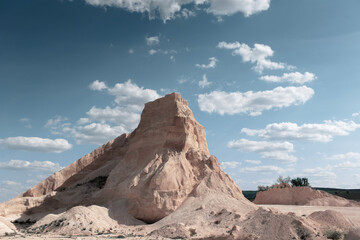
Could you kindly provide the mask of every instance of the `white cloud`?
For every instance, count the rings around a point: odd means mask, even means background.
[[[64,121],[68,119],[59,116],[49,120],[46,125],[47,127],[51,128],[52,132],[58,134],[71,134],[77,144],[93,144],[100,145],[124,133],[132,131],[137,125],[140,119],[140,113],[146,102],[153,101],[161,96],[154,90],[150,89],[145,89],[128,80],[127,82],[122,83],[118,83],[113,87],[106,87],[107,94],[114,95],[117,106],[113,107],[106,106],[105,108],[99,108],[94,106],[86,113],[87,117],[80,118],[77,123],[73,125]]]
[[[57,126],[65,121],[69,120],[65,117],[59,116],[55,116],[55,117],[48,120],[47,121],[45,125],[46,128],[52,128]]]
[[[196,12],[194,10],[190,10],[186,8],[183,8],[180,13],[179,11],[176,15],[175,13],[175,17],[179,18],[183,18],[187,19],[191,17],[195,17],[196,16]]]
[[[80,118],[77,122],[77,124],[81,125],[86,124],[90,122],[90,119],[88,118]]]
[[[232,55],[241,55],[244,62],[250,62],[256,65],[253,68],[255,71],[261,74],[266,68],[272,70],[289,68],[285,63],[278,62],[274,62],[268,59],[274,55],[274,52],[270,46],[256,43],[253,48],[249,47],[246,43],[240,43],[236,41],[232,43],[220,42],[217,46],[218,48],[232,50]],[[289,67],[292,68],[294,67],[292,66]]]
[[[92,90],[96,91],[100,91],[106,89],[107,89],[107,87],[105,83],[105,82],[100,81],[96,80],[90,84],[89,87]]]
[[[122,126],[115,126],[113,127],[107,124],[103,123],[93,123],[83,126],[79,126],[75,129],[72,132],[77,144],[92,144],[101,145],[117,137],[126,132],[126,128],[125,130]]]
[[[360,127],[360,125],[352,121],[338,121],[328,120],[321,124],[304,124],[299,126],[295,123],[288,122],[278,123],[273,123],[266,126],[265,129],[252,129],[244,128],[240,131],[250,136],[258,136],[266,139],[283,140],[305,140],[323,142],[328,142],[332,141],[334,136],[344,136],[355,130]]]
[[[249,152],[256,152],[260,153],[261,157],[264,158],[277,160],[287,162],[294,162],[298,160],[294,155],[289,155],[289,153],[294,151],[293,143],[287,142],[278,142],[256,141],[252,141],[245,139],[239,139],[241,140],[231,141],[228,143],[228,147],[242,151]]]
[[[358,168],[360,168],[360,162],[359,160],[355,162],[346,161],[335,165],[334,164],[334,168],[337,169],[348,170],[352,170]]]
[[[242,164],[239,162],[234,161],[230,161],[228,162],[222,162],[220,163],[223,170],[225,170],[231,168],[231,169],[235,168],[240,165]]]
[[[259,160],[245,160],[245,162],[252,164],[257,165],[261,164],[261,161]]]
[[[26,128],[32,128],[32,125],[30,123],[30,119],[28,118],[23,118],[19,119],[19,122],[23,123]]]
[[[9,180],[4,180],[6,181],[2,181],[3,184],[9,186],[21,186],[21,184],[17,182]]]
[[[149,55],[153,55],[157,53],[157,50],[153,49],[150,49],[149,51]]]
[[[267,10],[270,6],[270,0],[209,0],[210,4],[208,11],[216,15],[231,15],[238,12],[242,12],[247,17],[253,14],[263,11]]]
[[[206,73],[205,75],[204,73],[203,78],[202,80],[198,82],[200,88],[202,88],[202,89],[211,85],[211,81],[210,83],[207,79]]]
[[[60,153],[64,151],[68,150],[72,148],[72,146],[67,140],[63,139],[54,139],[54,140],[46,138],[32,137],[27,137],[20,136],[16,137],[11,137],[4,139],[0,139],[0,145],[7,148],[17,150],[32,151],[45,152],[49,152]]]
[[[129,54],[133,54],[134,52],[134,51],[131,47],[128,51]]]
[[[40,171],[55,172],[61,170],[62,168],[58,163],[54,163],[50,161],[35,161],[31,162],[22,160],[11,160],[7,162],[0,162],[0,169],[15,170],[27,170]]]
[[[330,166],[326,166],[328,167],[320,167],[304,169],[303,172],[303,174],[304,176],[321,178],[326,179],[332,179],[337,177],[335,173],[332,171],[332,167]]]
[[[314,89],[304,86],[299,87],[278,87],[272,90],[255,92],[251,91],[245,92],[234,92],[214,91],[207,94],[200,94],[198,97],[198,103],[201,110],[211,113],[214,112],[222,115],[227,114],[234,115],[232,114],[244,113],[253,116],[261,115],[263,110],[269,110],[273,108],[280,108],[303,104],[311,98],[314,94]]]
[[[158,36],[154,36],[150,37],[145,37],[146,43],[148,46],[151,46],[160,44],[160,41]]]
[[[356,117],[360,116],[360,112],[356,112],[358,113],[354,113],[353,112],[352,117]]]
[[[354,152],[347,152],[349,153],[342,154],[338,154],[330,156],[329,159],[336,160],[347,160],[351,159],[360,160],[360,153]]]
[[[126,104],[141,106],[139,107],[143,108],[144,104],[149,101],[153,101],[161,96],[154,90],[150,89],[145,89],[142,87],[140,87],[128,80],[127,82],[123,83],[117,83],[113,88],[109,88],[108,90],[109,94],[114,95],[115,97],[115,102],[118,104]]]
[[[155,49],[151,49],[147,52],[149,52],[149,55],[159,54],[166,55],[171,55],[170,58],[172,61],[171,56],[174,60],[174,56],[172,55],[177,54],[177,51],[175,50],[171,50]]]
[[[267,75],[260,77],[260,79],[268,82],[281,83],[287,82],[289,83],[298,84],[302,84],[310,82],[316,79],[316,78],[315,74],[308,72],[306,72],[303,74],[299,72],[294,72],[290,73],[285,73],[281,76]]]
[[[60,116],[56,116],[48,120],[47,121],[45,125],[46,128],[49,128],[52,134],[57,135],[61,134],[62,129],[66,127],[69,127],[71,124],[67,122],[68,118]]]
[[[195,4],[195,10],[200,6],[205,6],[207,12],[211,13],[217,16],[226,15],[231,15],[240,12],[244,14],[247,17],[251,15],[268,9],[270,5],[270,0],[86,0],[87,3],[94,6],[105,7],[119,7],[131,12],[148,13],[150,19],[158,17],[162,19],[165,23],[168,20],[181,16],[187,18],[196,14],[192,9],[183,8],[184,5],[191,4]]]
[[[106,121],[118,124],[118,125],[123,126],[124,129],[132,129],[136,127],[139,122],[140,118],[139,110],[140,112],[141,110],[140,106],[138,109],[135,105],[131,110],[131,105],[129,110],[124,107],[119,107],[111,108],[108,106],[104,108],[104,109],[93,106],[87,113],[87,114],[91,120],[99,121],[102,122],[106,122]]]
[[[264,165],[262,166],[248,167],[242,168],[241,167],[240,172],[255,172],[260,173],[277,174],[281,174],[293,171],[295,169],[289,168],[287,169],[276,166],[268,165]]]
[[[215,68],[216,66],[217,61],[218,63],[218,59],[214,57],[213,57],[209,58],[209,60],[210,62],[207,64],[196,64],[196,68],[197,67],[204,69]]]
[[[183,77],[182,77],[176,81],[178,82],[176,83],[181,84],[185,83],[189,80]]]

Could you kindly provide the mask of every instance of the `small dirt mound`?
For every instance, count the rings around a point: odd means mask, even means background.
[[[348,200],[344,198],[333,195],[320,190],[316,190],[309,187],[291,187],[290,185],[284,186],[282,187],[275,187],[265,191],[258,192],[254,201],[252,201],[256,204],[268,204],[291,205],[299,205],[322,206],[349,207],[356,207],[360,206],[360,203],[353,201]]]
[[[346,218],[339,212],[331,210],[328,210],[324,211],[320,211],[314,212],[308,216],[310,219],[315,221],[319,223],[325,228],[333,227],[337,227],[347,229],[351,227],[352,225],[348,219]]]

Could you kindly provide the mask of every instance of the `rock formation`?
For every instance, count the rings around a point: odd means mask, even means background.
[[[292,187],[288,184],[283,184],[281,185],[275,185],[274,187],[267,190],[258,192],[254,201],[252,201],[256,204],[268,204],[291,205],[298,205],[321,206],[349,207],[355,207],[360,206],[360,203],[353,201],[337,196],[328,193],[320,190],[316,190],[309,187]]]
[[[149,239],[170,238],[190,238],[194,236],[200,239],[301,239],[303,233],[315,236],[316,232],[312,228],[315,220],[309,225],[306,220],[298,216],[262,209],[245,199],[240,189],[227,174],[222,171],[216,157],[210,155],[206,142],[205,129],[195,119],[187,103],[179,94],[173,93],[145,105],[138,127],[131,134],[124,134],[86,155],[17,197],[0,205],[0,234],[13,231],[30,240],[36,234],[46,234],[50,236],[107,234],[114,238],[145,236]]]
[[[217,190],[237,200],[245,200],[238,186],[221,170],[216,157],[210,156],[206,141],[205,130],[195,119],[187,103],[179,94],[173,93],[145,105],[138,127],[130,134],[124,134],[86,155],[60,171],[55,173],[40,183],[14,199],[0,205],[0,214],[4,216],[24,214],[35,219],[50,212],[56,212],[79,205],[87,206],[92,204],[103,205],[116,201],[120,201],[122,205],[126,205],[127,212],[136,219],[151,223],[159,220],[176,210],[190,194],[194,195],[202,181],[206,179],[206,185],[213,184]]]

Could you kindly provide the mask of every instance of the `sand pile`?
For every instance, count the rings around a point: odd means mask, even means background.
[[[254,201],[252,201],[256,204],[268,204],[291,205],[299,205],[322,206],[350,207],[355,207],[360,206],[360,203],[327,193],[323,191],[319,190],[312,189],[311,187],[291,187],[289,184],[280,186],[279,188],[276,184],[274,188],[271,188],[265,191],[258,192]]]
[[[2,235],[15,233],[16,229],[15,225],[13,224],[8,220],[2,217],[0,217],[0,236]]]
[[[144,236],[154,239],[162,238],[233,239],[302,239],[302,234],[306,233],[310,236],[315,236],[316,231],[310,228],[307,219],[298,217],[292,214],[283,214],[270,210],[264,210],[245,199],[240,189],[227,174],[223,172],[216,157],[210,155],[206,142],[205,129],[195,119],[187,103],[179,94],[173,93],[145,105],[139,125],[131,134],[124,134],[100,147],[61,170],[19,196],[7,202],[0,204],[0,214],[8,222],[0,223],[0,229],[11,230],[15,226],[7,225],[11,219],[17,227],[29,239],[36,234],[51,236],[66,235],[97,235],[137,238]]]
[[[313,213],[309,215],[309,218],[319,223],[324,227],[327,228],[332,227],[345,228],[347,229],[353,227],[352,223],[348,222],[350,221],[344,217],[341,213],[335,211],[329,210],[325,210],[327,211],[323,211],[313,212]]]

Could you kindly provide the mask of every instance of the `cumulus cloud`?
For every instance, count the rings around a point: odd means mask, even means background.
[[[277,160],[287,162],[293,162],[297,161],[297,158],[289,153],[294,151],[293,143],[287,142],[278,142],[256,141],[252,141],[245,139],[239,139],[241,140],[231,141],[228,143],[228,147],[231,148],[246,152],[255,152],[260,153],[261,157],[264,158]]]
[[[253,14],[263,11],[267,10],[270,6],[270,0],[210,0],[210,6],[208,10],[210,12],[216,15],[231,15],[238,12],[242,12],[247,17]]]
[[[125,104],[138,105],[142,108],[146,102],[155,100],[156,99],[160,97],[160,96],[155,90],[149,89],[145,89],[131,82],[131,80],[126,81],[128,82],[122,83],[117,83],[113,88],[109,88],[108,90],[109,94],[114,95],[115,97],[115,102],[118,104]]]
[[[56,163],[49,161],[35,161],[31,162],[22,160],[9,160],[11,161],[4,162],[0,162],[0,169],[13,170],[27,170],[40,171],[55,172],[60,170],[63,168],[57,163]]]
[[[68,119],[58,116],[57,116],[49,120],[45,126],[51,129],[53,133],[60,134],[70,134],[75,140],[77,144],[93,144],[100,145],[124,133],[132,131],[137,125],[140,119],[140,113],[143,108],[145,103],[159,98],[160,96],[155,90],[142,88],[129,80],[123,83],[118,83],[111,87],[104,85],[100,82],[94,81],[90,86],[98,86],[91,88],[94,90],[101,91],[106,89],[106,92],[110,95],[114,96],[115,107],[106,106],[105,108],[101,108],[94,106],[86,113],[88,117],[83,117],[78,120],[76,124],[71,124],[65,121]],[[99,86],[106,86],[105,88]]]
[[[103,123],[93,123],[83,126],[79,126],[75,129],[72,129],[72,133],[74,138],[75,138],[77,144],[92,144],[101,145],[109,141],[110,140],[115,138],[126,132],[126,128],[125,130],[122,126],[111,126],[107,124]]]
[[[303,104],[311,98],[314,94],[314,89],[304,86],[299,87],[278,87],[272,90],[255,92],[251,91],[245,92],[233,92],[215,91],[205,94],[200,94],[198,97],[198,103],[201,110],[211,113],[218,113],[222,115],[227,114],[231,115],[241,113],[248,114],[252,116],[256,116],[261,115],[264,110],[269,110],[275,108],[281,109],[280,108]]]
[[[131,105],[129,108],[123,107],[119,107],[111,108],[108,106],[104,108],[98,108],[94,106],[86,113],[88,115],[89,119],[96,121],[104,122],[108,121],[123,126],[124,129],[128,128],[130,129],[135,128],[138,123],[140,119],[140,116],[138,112],[142,109],[140,107],[134,106],[131,109]]]
[[[205,75],[204,73],[203,78],[202,80],[198,82],[200,88],[202,88],[202,89],[211,85],[211,81],[210,83],[207,79],[206,73]]]
[[[355,159],[356,160],[360,160],[360,153],[354,152],[347,152],[349,153],[342,154],[338,154],[330,156],[329,159],[336,160],[348,160],[352,159],[351,160]]]
[[[287,66],[287,64],[279,62],[274,62],[269,59],[269,57],[273,57],[274,53],[270,46],[256,43],[253,48],[244,43],[240,43],[236,41],[232,43],[223,42],[219,42],[217,46],[218,48],[232,50],[232,55],[234,56],[238,55],[242,56],[243,62],[250,62],[256,65],[253,68],[256,72],[261,74],[265,69],[273,70],[289,68],[290,69],[295,68],[292,66]]]
[[[354,162],[348,161],[346,161],[335,165],[334,168],[336,169],[347,170],[351,170],[355,169],[360,168],[360,160]]]
[[[267,82],[282,83],[286,82],[289,83],[298,84],[302,84],[310,82],[316,79],[316,78],[315,74],[308,72],[306,72],[303,74],[299,72],[294,72],[290,73],[285,73],[281,76],[270,75],[266,75],[259,78],[262,80],[263,80]]]
[[[57,135],[61,134],[61,130],[64,128],[69,126],[71,124],[67,122],[68,118],[60,116],[54,116],[54,117],[46,121],[45,127],[50,129],[51,133]]]
[[[356,112],[358,113],[354,113],[353,112],[352,117],[356,117],[360,116],[360,112]]]
[[[213,57],[209,58],[209,60],[210,62],[207,64],[196,64],[196,67],[204,69],[215,68],[216,66],[217,61],[218,63],[218,59],[214,57]]]
[[[305,176],[312,177],[316,177],[326,179],[332,179],[337,177],[337,175],[332,171],[332,167],[330,166],[326,166],[328,167],[324,167],[308,168],[303,170],[303,175]]]
[[[151,46],[160,44],[159,36],[153,36],[151,37],[145,37],[146,43],[148,46]]]
[[[1,145],[6,148],[16,150],[32,151],[45,152],[49,152],[60,153],[64,151],[68,150],[72,148],[72,146],[67,140],[63,139],[53,139],[34,137],[27,137],[19,136],[17,137],[11,137],[4,139],[0,139],[0,145]]]
[[[264,165],[262,166],[248,167],[242,168],[241,167],[240,172],[252,172],[268,174],[283,174],[289,172],[291,172],[295,169],[289,168],[282,168],[277,166],[269,165]]]
[[[230,15],[240,12],[244,14],[247,17],[251,15],[268,9],[270,5],[270,0],[86,0],[87,3],[94,6],[105,7],[116,7],[124,9],[131,12],[148,13],[150,19],[158,17],[162,19],[165,23],[168,20],[181,16],[187,18],[196,15],[194,11],[187,8],[183,8],[184,5],[195,5],[195,9],[202,6],[208,12],[217,16]]]
[[[242,164],[239,162],[234,161],[230,161],[228,162],[222,162],[220,163],[223,170],[236,168],[238,166]]]
[[[92,90],[96,91],[100,91],[106,89],[107,89],[107,87],[105,83],[106,82],[98,81],[100,80],[96,80],[90,84],[89,87]]]
[[[261,164],[261,161],[259,160],[245,160],[245,162],[252,164],[257,165]]]
[[[273,123],[266,126],[265,129],[252,129],[244,128],[240,131],[250,136],[258,136],[266,139],[279,140],[303,140],[323,142],[328,142],[332,141],[334,136],[344,136],[355,130],[360,127],[360,124],[358,124],[353,121],[339,121],[327,120],[320,124],[308,124],[298,125],[295,123],[287,122],[277,123]]]

